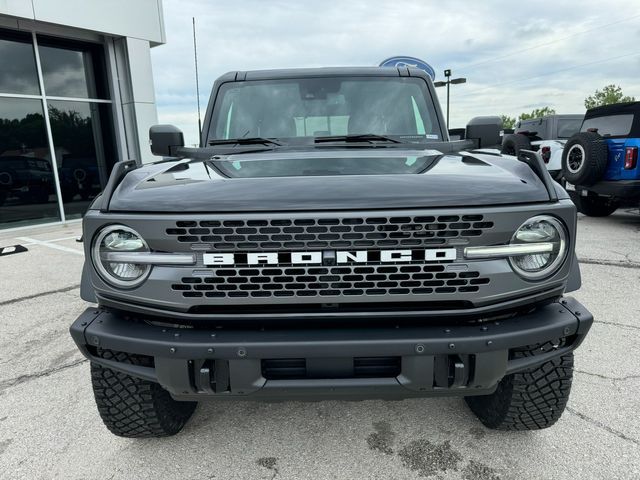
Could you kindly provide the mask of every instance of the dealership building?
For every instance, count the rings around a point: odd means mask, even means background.
[[[150,53],[150,48],[166,43],[161,0],[0,0],[0,161],[0,229],[45,223],[64,222],[80,218],[93,198],[101,191],[115,162],[128,159],[144,162],[150,160],[148,128],[157,122]]]

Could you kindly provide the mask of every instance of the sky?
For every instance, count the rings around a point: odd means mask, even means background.
[[[451,128],[462,127],[474,116],[507,114],[514,117],[539,107],[550,106],[560,113],[584,113],[584,98],[612,82],[621,86],[625,94],[640,98],[640,0],[589,0],[520,2],[487,0],[426,0],[404,1],[353,0],[313,2],[305,0],[236,0],[232,2],[211,0],[163,0],[167,44],[151,49],[159,121],[176,125],[184,131],[186,145],[196,144],[198,136],[192,29],[192,17],[196,18],[201,111],[203,115],[214,80],[227,71],[278,68],[334,66],[372,66],[391,56],[404,55],[418,57],[433,66],[437,73],[436,80],[443,80],[443,69],[451,68],[455,77],[465,77],[468,83],[451,87]],[[439,88],[438,93],[444,111],[447,89]]]

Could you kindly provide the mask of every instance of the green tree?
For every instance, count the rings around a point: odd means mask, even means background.
[[[523,120],[535,118],[538,118],[549,115],[553,115],[557,112],[552,108],[550,107],[546,106],[542,108],[535,109],[530,113],[523,113],[519,115],[519,120]]]
[[[502,116],[501,114],[502,124],[502,128],[505,129],[513,129],[515,125],[516,119],[516,118],[503,114]]]
[[[71,154],[91,156],[95,155],[92,125],[92,120],[88,113],[82,113],[72,109],[66,110],[62,110],[50,105],[48,109],[54,143],[58,146],[64,147]]]
[[[28,113],[22,119],[10,118],[0,118],[0,154],[8,150],[26,150],[38,148],[47,147],[47,140],[44,121],[44,117],[38,113]]]
[[[623,96],[622,87],[612,84],[606,86],[601,90],[596,90],[594,94],[585,98],[584,104],[587,109],[605,105],[635,101],[635,97],[627,96]]]

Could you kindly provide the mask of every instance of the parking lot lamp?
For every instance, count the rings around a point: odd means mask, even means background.
[[[444,69],[444,75],[447,80],[443,81],[434,82],[434,87],[441,87],[446,85],[447,89],[447,113],[446,118],[447,124],[447,128],[449,128],[449,121],[450,99],[450,84],[459,84],[466,83],[466,78],[459,78],[451,79],[451,69]]]

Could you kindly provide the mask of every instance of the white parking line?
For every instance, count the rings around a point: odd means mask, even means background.
[[[69,240],[73,239],[77,239],[80,235],[74,235],[76,236],[72,236],[59,238],[48,240],[33,240],[29,243],[21,244],[24,246],[28,246],[38,244],[37,242],[41,242],[52,243],[56,242]],[[28,237],[26,237],[21,237],[18,239],[24,239]]]
[[[42,241],[38,240],[28,237],[17,237],[18,240],[25,241],[29,245],[37,245],[46,247],[75,254],[84,256],[84,252],[81,250],[74,249],[58,245],[53,243],[49,243],[48,241]],[[75,238],[74,236],[70,238]]]

